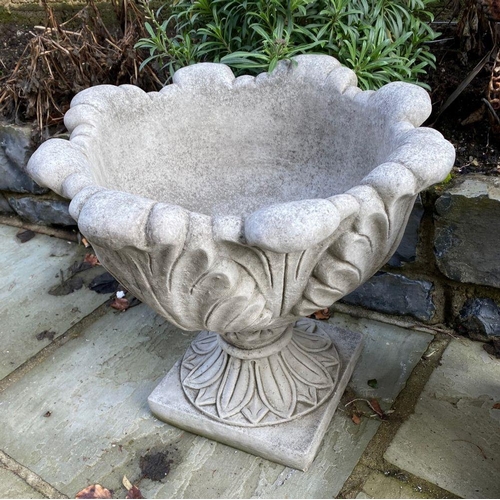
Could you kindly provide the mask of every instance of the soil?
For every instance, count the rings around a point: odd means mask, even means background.
[[[453,173],[459,175],[470,173],[482,173],[488,175],[500,175],[500,137],[492,132],[490,117],[482,101],[485,96],[491,73],[492,61],[489,62],[437,120],[435,118],[443,104],[483,57],[485,53],[464,53],[456,36],[456,23],[448,25],[437,24],[433,27],[441,32],[439,39],[430,45],[437,60],[435,69],[429,69],[423,81],[430,86],[434,112],[426,124],[439,130],[456,148],[457,158]],[[24,49],[34,29],[30,26],[15,24],[0,23],[0,76],[8,74],[13,69]],[[469,125],[462,125],[463,121],[483,108],[481,120]],[[442,16],[436,20],[441,23],[450,19]]]
[[[486,54],[487,50],[481,53],[465,52],[461,50],[459,41],[456,37],[456,27],[452,25],[445,29],[439,28],[442,33],[439,39],[447,41],[432,44],[433,53],[436,57],[436,69],[430,69],[424,80],[431,88],[431,95],[434,111],[427,123],[441,132],[456,148],[457,157],[453,173],[459,175],[470,173],[482,173],[488,175],[500,175],[500,137],[492,132],[491,118],[482,100],[485,96],[490,79],[493,60],[489,61],[470,83],[436,121],[439,111],[448,98],[454,92]],[[480,121],[467,125],[461,124],[474,114],[481,115]]]

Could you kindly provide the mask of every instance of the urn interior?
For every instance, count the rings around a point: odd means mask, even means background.
[[[354,101],[330,89],[296,81],[291,83],[286,80],[281,85],[248,85],[232,88],[222,93],[183,90],[170,98],[151,99],[144,110],[144,101],[138,103],[125,99],[118,101],[98,125],[101,129],[96,135],[91,172],[96,183],[107,188],[139,195],[159,201],[179,205],[186,209],[208,215],[230,215],[243,216],[271,204],[306,199],[325,198],[344,192],[358,184],[387,154],[384,136],[387,132],[384,119],[367,112]]]

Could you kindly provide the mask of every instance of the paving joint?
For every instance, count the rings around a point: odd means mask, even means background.
[[[338,498],[354,498],[363,488],[371,472],[378,472],[397,479],[416,488],[415,491],[430,494],[432,498],[460,498],[450,492],[416,476],[406,471],[401,470],[385,460],[384,455],[400,427],[414,412],[421,393],[433,372],[439,365],[442,356],[452,339],[451,335],[444,333],[436,333],[434,338],[407,380],[405,386],[392,405],[393,412],[387,421],[383,421],[376,433],[366,448],[359,461],[339,493]]]
[[[32,488],[46,497],[53,499],[64,499],[69,498],[63,494],[32,471],[15,460],[7,454],[0,450],[0,463],[8,470],[17,476]]]
[[[88,314],[55,339],[49,344],[26,361],[10,373],[0,380],[0,394],[13,384],[18,381],[35,367],[43,362],[59,348],[71,340],[77,338],[90,326],[109,311],[109,306],[108,301],[106,301]]]

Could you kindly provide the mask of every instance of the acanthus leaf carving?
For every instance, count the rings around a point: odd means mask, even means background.
[[[290,418],[295,408],[296,402],[296,388],[291,377],[285,367],[279,355],[275,354],[266,358],[262,358],[255,361],[255,369],[257,385],[260,397],[266,406],[275,414],[284,418]]]
[[[247,406],[242,409],[242,414],[250,423],[255,425],[260,423],[265,416],[269,413],[269,409],[263,403],[257,392],[254,393],[250,402]]]
[[[186,378],[183,380],[184,385],[193,389],[201,389],[207,387],[217,380],[222,377],[227,361],[228,355],[221,349],[216,348],[210,353],[201,357],[199,364],[193,368]]]
[[[327,400],[337,384],[340,367],[340,359],[328,334],[317,322],[310,320],[299,320],[293,328],[280,328],[277,332],[289,332],[288,337],[283,333],[275,337],[272,330],[258,333],[258,337],[269,335],[280,348],[272,353],[259,354],[254,357],[246,357],[251,350],[238,349],[218,339],[218,334],[203,331],[188,350],[181,364],[181,379],[184,392],[193,405],[210,417],[234,425],[250,426],[272,425],[292,419],[309,412]],[[282,338],[289,342],[282,345]]]
[[[300,349],[293,340],[284,350],[288,351],[283,354],[283,359],[290,371],[293,377],[308,385],[317,388],[327,388],[333,385],[333,382],[328,372],[323,367],[314,357],[309,355]]]
[[[245,406],[249,403],[255,391],[255,379],[253,365],[250,361],[231,357],[229,360],[226,372],[217,394],[217,409],[221,418],[227,418],[236,414]]]

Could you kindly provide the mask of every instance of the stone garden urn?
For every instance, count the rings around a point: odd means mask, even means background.
[[[391,83],[376,91],[360,91],[354,73],[329,56],[305,55],[280,63],[272,73],[237,77],[223,64],[202,63],[183,68],[173,76],[173,83],[158,92],[147,93],[134,86],[96,86],[78,93],[64,119],[71,139],[52,139],[39,146],[27,168],[37,182],[72,200],[69,209],[82,234],[91,242],[102,264],[133,294],[181,329],[203,330],[149,398],[150,407],[158,417],[177,426],[296,468],[306,469],[313,460],[361,349],[361,336],[305,317],[336,302],[372,276],[394,254],[418,192],[445,178],[454,163],[454,148],[434,129],[418,128],[432,111],[429,96],[421,87],[405,83]]]

